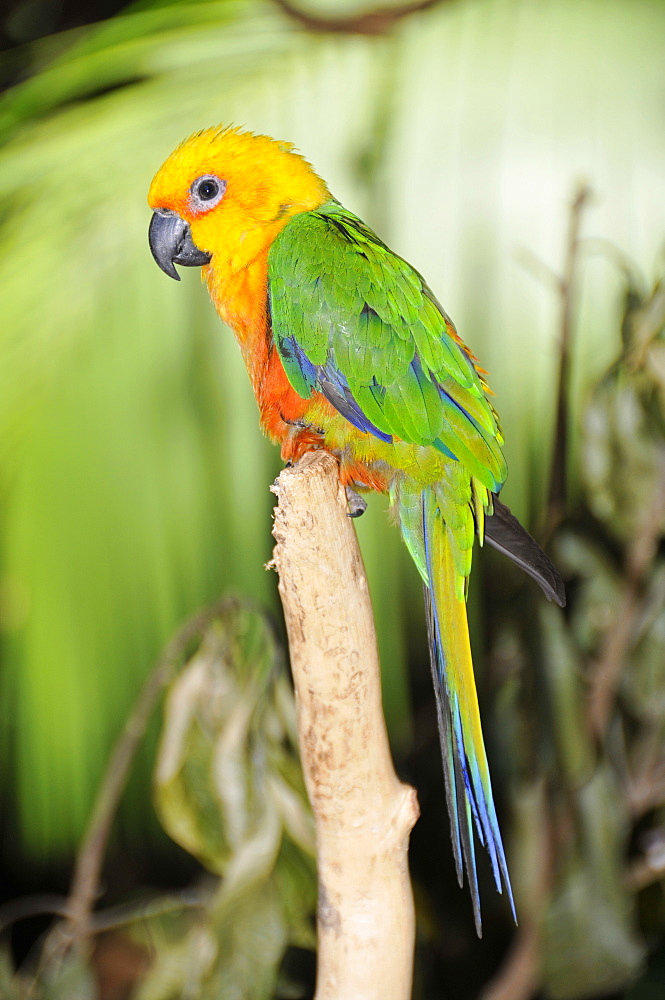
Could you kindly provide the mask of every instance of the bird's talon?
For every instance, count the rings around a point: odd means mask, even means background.
[[[349,486],[347,485],[345,489],[349,508],[347,512],[347,516],[355,518],[363,515],[367,507],[367,502],[356,492]]]

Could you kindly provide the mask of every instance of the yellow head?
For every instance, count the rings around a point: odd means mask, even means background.
[[[185,140],[169,157],[153,179],[147,200],[156,213],[151,224],[150,241],[155,259],[166,273],[178,278],[172,262],[199,266],[213,259],[214,267],[234,272],[251,262],[266,248],[293,215],[319,207],[331,198],[326,186],[303,157],[293,151],[292,144],[242,131],[234,127],[218,127],[202,131]]]

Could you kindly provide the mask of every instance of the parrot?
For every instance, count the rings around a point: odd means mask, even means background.
[[[482,932],[475,836],[488,852],[496,890],[506,892],[514,919],[515,905],[494,801],[482,731],[467,622],[466,597],[475,538],[502,551],[538,582],[548,599],[565,605],[564,584],[556,568],[498,496],[507,474],[502,435],[484,371],[419,272],[385,244],[373,230],[332,196],[326,184],[293,145],[230,124],[201,130],[181,143],[157,171],[149,190],[149,244],[156,263],[171,278],[180,280],[176,266],[199,267],[218,315],[234,332],[257,400],[262,430],[280,448],[283,461],[294,464],[307,452],[321,448],[336,458],[349,503],[349,516],[359,516],[367,506],[362,494],[373,491],[388,494],[390,509],[424,585],[427,628],[454,860],[460,887],[467,872],[477,933]]]

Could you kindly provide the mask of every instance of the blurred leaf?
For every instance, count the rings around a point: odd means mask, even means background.
[[[663,350],[665,346],[665,289],[657,282],[649,296],[640,297],[636,289],[629,288],[626,296],[627,310],[624,320],[624,355],[595,389],[585,415],[585,428],[583,473],[587,487],[588,502],[592,510],[608,529],[621,539],[631,539],[652,516],[653,497],[658,494],[665,469],[665,439]],[[665,527],[665,513],[661,517]]]
[[[551,860],[548,856],[550,832],[544,781],[540,777],[530,781],[522,780],[515,787],[512,805],[514,816],[514,841],[520,845],[519,850],[509,857],[512,884],[519,903],[520,922],[529,921],[537,925],[541,920],[550,879]]]
[[[155,796],[161,819],[169,834],[223,880],[207,907],[183,937],[182,932],[158,949],[157,959],[139,995],[142,1000],[189,996],[257,999],[271,996],[282,955],[289,942],[305,947],[313,947],[312,921],[316,893],[313,825],[299,764],[294,701],[274,633],[263,615],[240,602],[209,627],[196,654],[173,682],[165,704],[164,723],[155,774]]]
[[[662,561],[655,566],[644,598],[644,610],[637,627],[635,638],[635,647],[632,651],[630,669],[625,671],[623,677],[622,691],[631,709],[639,719],[661,725],[665,715],[665,565]]]
[[[282,654],[271,628],[258,613],[240,605],[209,628],[195,657],[182,670],[168,693],[155,775],[155,795],[161,819],[171,836],[217,874],[227,873],[227,892],[230,864],[234,870],[243,868],[243,855],[264,859],[270,869],[281,839],[282,826],[302,846],[313,852],[313,826],[299,765],[293,700],[284,672]]]
[[[584,427],[584,472],[591,509],[609,530],[622,539],[630,538],[648,515],[648,504],[659,482],[665,457],[662,434],[654,429],[649,418],[648,401],[644,399],[642,386],[623,370],[608,378],[597,391],[586,412]]]
[[[569,842],[563,867],[558,876],[556,889],[544,920],[544,978],[547,995],[556,1000],[600,996],[622,989],[634,979],[643,965],[645,949],[636,936],[634,907],[624,888],[621,862],[625,851],[626,822],[618,803],[619,799],[615,780],[607,767],[601,767],[575,795],[579,837]]]
[[[81,954],[70,953],[59,962],[48,965],[39,983],[38,1000],[95,1000],[98,994],[92,971]]]
[[[215,921],[220,953],[225,958],[219,965],[207,994],[212,998],[227,997],[231,1000],[268,1000],[273,997],[278,967],[289,939],[289,929],[277,885],[269,883],[235,905],[226,914],[223,920],[218,917]]]
[[[21,992],[18,981],[14,976],[14,970],[9,945],[3,941],[0,945],[0,996],[7,1000],[20,1000],[21,996]]]
[[[0,135],[6,140],[13,129],[28,119],[38,119],[51,109],[119,87],[135,85],[155,74],[178,70],[198,50],[199,57],[210,59],[224,51],[226,65],[222,72],[246,73],[252,68],[252,60],[274,52],[279,44],[278,34],[288,35],[288,23],[272,5],[238,0],[205,0],[201,2],[149,4],[142,9],[131,9],[90,29],[78,29],[36,43],[32,48],[36,65],[41,71],[4,95],[0,101]],[[248,46],[245,31],[253,26],[258,36]]]
[[[157,922],[144,929],[149,931],[151,943],[155,952],[154,960],[149,972],[136,991],[136,1000],[193,1000],[204,997],[205,984],[212,975],[219,956],[215,928],[204,918],[184,930],[180,928],[176,938],[160,930]]]
[[[569,610],[572,631],[581,650],[589,656],[595,653],[601,640],[614,621],[617,604],[620,598],[622,580],[619,570],[614,564],[609,553],[598,545],[595,541],[579,532],[566,529],[556,538],[556,562],[567,577],[576,579],[575,600]]]

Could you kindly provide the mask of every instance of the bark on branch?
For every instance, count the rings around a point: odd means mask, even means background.
[[[414,935],[414,913],[407,858],[409,834],[419,815],[415,790],[399,782],[393,769],[382,710],[378,654],[367,581],[335,460],[323,452],[307,454],[296,467],[282,471],[273,489],[276,494],[274,562],[280,577],[279,588],[286,620],[298,711],[300,749],[306,783],[316,822],[319,893],[318,914],[318,966],[316,1000],[408,1000],[411,994]]]

